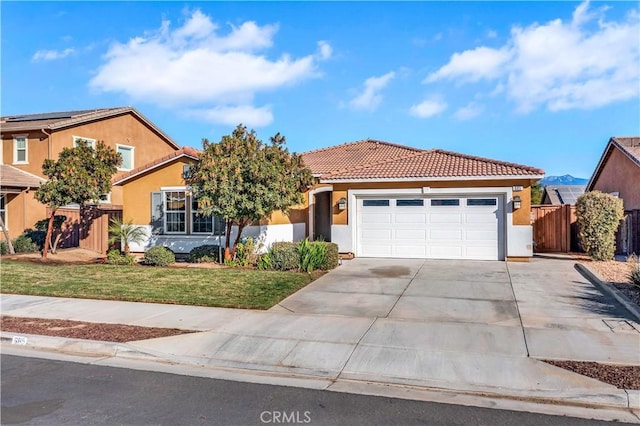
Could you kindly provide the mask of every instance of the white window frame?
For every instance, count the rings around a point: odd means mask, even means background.
[[[187,196],[187,192],[185,188],[180,189],[168,190],[162,189],[163,197],[163,208],[164,212],[163,219],[163,225],[164,233],[170,235],[172,234],[177,235],[187,235],[187,223],[189,212],[189,197]],[[184,193],[185,201],[185,210],[169,210],[167,204],[167,194],[172,192],[180,192]],[[184,231],[168,231],[167,226],[167,219],[170,213],[184,213],[185,220],[184,227]]]
[[[121,144],[116,144],[116,152],[120,153],[117,151],[121,148],[128,150],[129,150],[131,156],[130,167],[131,168],[126,168],[121,166],[117,168],[120,171],[129,171],[134,169],[135,167],[134,159],[135,157],[135,147]]]
[[[96,147],[96,139],[92,138],[85,137],[73,135],[72,137],[73,145],[74,148],[77,147],[77,141],[80,140],[84,140],[88,142],[89,142],[89,146],[91,146],[94,150]]]
[[[98,204],[111,204],[111,192],[104,194],[98,200]],[[102,198],[103,196],[104,198],[103,200]]]
[[[5,228],[3,229],[2,225],[1,227],[0,225],[0,230],[4,230],[8,230],[8,220],[7,213],[8,215],[7,208],[7,194],[2,193],[4,194],[0,194],[0,200],[1,198],[4,202],[0,204],[0,212],[2,212],[4,217],[3,216],[4,224]],[[4,204],[4,206],[1,205]]]
[[[28,149],[29,142],[28,138],[28,134],[18,134],[13,136],[13,165],[24,165],[29,164]],[[25,143],[25,149],[24,147],[25,155],[25,161],[18,161],[18,139],[24,139]]]
[[[212,228],[212,232],[198,232],[194,231],[194,222],[195,222],[194,218],[196,214],[200,213],[200,210],[193,208],[193,204],[194,200],[193,196],[189,196],[190,204],[189,202],[190,212],[189,210],[190,227],[189,225],[190,234],[199,235],[219,235],[215,233],[216,219],[216,215],[211,215],[210,219],[211,219]]]

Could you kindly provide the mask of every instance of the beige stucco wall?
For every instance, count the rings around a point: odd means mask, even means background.
[[[619,197],[623,199],[625,210],[640,209],[640,167],[636,164],[617,148],[613,147],[611,153],[602,168],[601,172],[593,186],[593,190],[598,190],[606,193],[619,192]]]
[[[24,191],[18,194],[6,194],[7,200],[5,205],[7,220],[7,228],[9,232],[10,238],[14,239],[23,233],[25,229],[33,228],[36,222],[47,217],[46,207],[34,199],[34,190],[28,192]]]

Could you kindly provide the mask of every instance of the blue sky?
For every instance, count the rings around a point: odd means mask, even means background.
[[[241,122],[256,130],[263,140],[279,131],[285,135],[290,150],[300,152],[368,137],[423,148],[438,148],[541,167],[550,175],[568,174],[589,178],[609,137],[640,134],[640,11],[637,2],[603,2],[257,2],[2,2],[1,114],[5,115],[133,105],[182,145],[200,147],[202,137],[215,142]]]

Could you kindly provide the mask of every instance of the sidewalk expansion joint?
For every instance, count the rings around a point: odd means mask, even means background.
[[[521,327],[523,340],[525,347],[527,357],[530,357],[530,354],[526,338],[526,335],[523,323],[521,314],[519,308],[517,297],[514,290],[513,283],[511,275],[509,268],[508,262],[505,262],[506,269],[509,280],[510,287],[512,291],[514,301],[518,315],[518,319]]]

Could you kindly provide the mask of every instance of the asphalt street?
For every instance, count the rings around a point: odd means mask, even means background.
[[[1,355],[1,424],[66,425],[248,425],[283,424],[340,425],[533,425],[588,425],[605,423],[581,419],[511,411],[434,403],[238,382],[81,364],[32,358]]]

